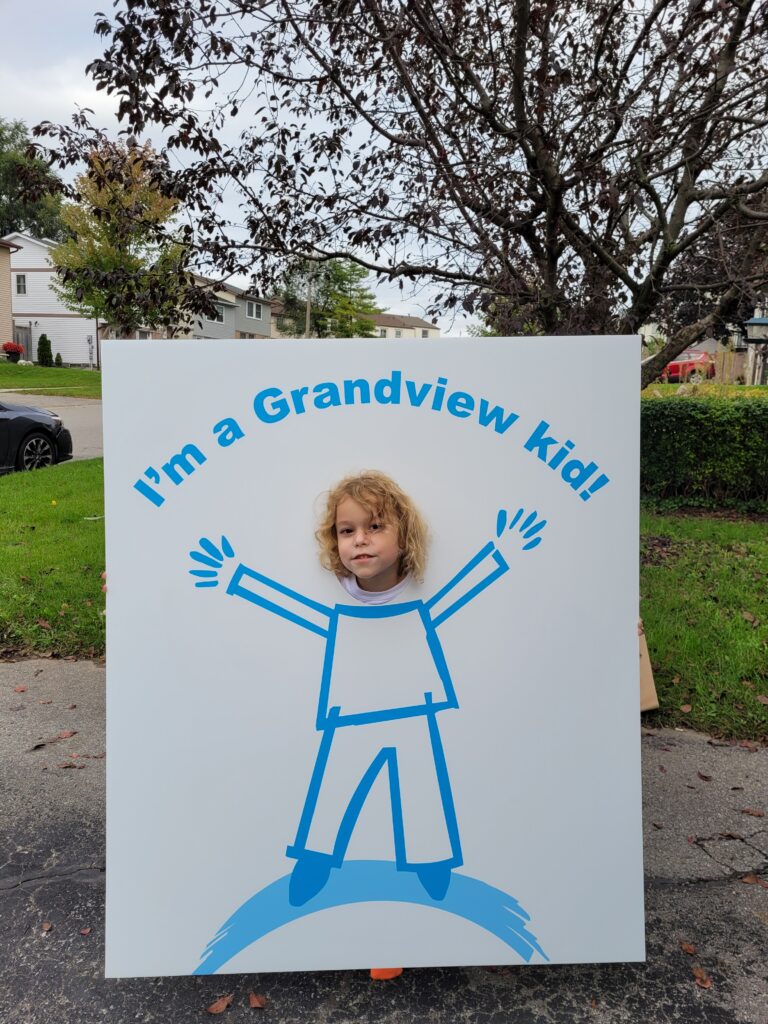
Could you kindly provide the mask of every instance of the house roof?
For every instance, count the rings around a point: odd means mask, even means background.
[[[366,316],[377,326],[383,327],[406,328],[420,328],[437,329],[437,324],[428,322],[422,318],[397,314],[380,313]]]
[[[49,248],[56,246],[58,243],[54,240],[50,239],[38,238],[23,232],[15,231],[4,236],[0,241],[7,242],[11,239],[18,238]]]
[[[10,251],[18,251],[21,247],[12,243],[0,239],[0,247],[1,247]]]
[[[768,325],[768,317],[753,317],[752,319],[745,321],[745,325]]]

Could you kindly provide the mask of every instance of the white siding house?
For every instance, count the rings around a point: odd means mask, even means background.
[[[55,243],[48,240],[34,238],[18,231],[5,236],[2,240],[19,248],[11,254],[11,300],[15,340],[25,346],[25,358],[36,361],[38,339],[44,332],[51,341],[52,355],[60,353],[63,363],[73,365],[87,365],[96,359],[96,321],[71,312],[58,297],[51,286],[56,273],[50,262],[49,254]]]
[[[419,317],[395,314],[382,313],[371,315],[370,319],[375,325],[374,336],[382,338],[435,338],[440,337],[440,329],[436,323],[429,322]]]

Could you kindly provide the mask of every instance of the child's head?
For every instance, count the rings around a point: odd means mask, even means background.
[[[373,527],[383,523],[393,534],[399,554],[398,579],[408,574],[419,580],[422,578],[426,560],[427,530],[423,519],[411,500],[391,478],[378,471],[365,471],[357,475],[345,478],[328,492],[326,504],[316,536],[320,547],[321,564],[341,578],[356,575],[354,568],[346,567],[339,552],[339,538],[337,528],[339,505],[349,508],[350,500],[362,509]],[[351,527],[345,522],[343,528],[347,534]]]

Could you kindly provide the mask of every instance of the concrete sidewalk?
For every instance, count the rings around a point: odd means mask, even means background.
[[[90,662],[41,659],[0,664],[0,844],[0,1020],[5,1024],[90,1024],[95,1021],[183,1024],[209,1019],[204,1009],[220,996],[234,993],[234,1002],[221,1018],[229,1022],[251,1021],[260,1013],[273,1024],[304,1022],[465,1022],[469,1024],[549,1024],[587,1021],[591,1024],[695,1024],[768,1023],[768,818],[743,811],[768,812],[768,750],[711,741],[706,736],[678,731],[645,731],[643,738],[646,902],[648,960],[646,964],[485,969],[425,969],[408,971],[395,982],[371,983],[364,971],[105,981],[103,977],[104,885],[104,668]],[[248,1008],[248,991],[264,995],[269,1002],[263,1011]],[[563,870],[567,870],[568,835],[562,837]],[[137,762],[144,757],[141,736],[135,736]]]

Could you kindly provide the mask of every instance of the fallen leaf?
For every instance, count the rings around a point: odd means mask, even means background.
[[[42,668],[39,668],[35,670],[34,675],[36,677],[42,674],[43,670]]]
[[[756,619],[754,615],[748,611],[742,611],[741,614],[743,619],[750,623],[755,623]]]
[[[745,739],[745,740],[740,741],[739,746],[752,752],[756,752],[759,748],[758,744],[751,741]]]
[[[762,810],[751,808],[745,808],[741,810],[741,813],[754,817],[760,818],[764,817],[764,813]]]
[[[57,738],[60,739],[67,739],[72,737],[76,734],[77,730],[63,730],[58,733]]]
[[[688,713],[692,710],[692,706],[689,704],[685,704],[680,707],[680,711],[684,713]]]
[[[659,765],[659,768],[660,772],[665,773],[667,772],[667,770],[665,766],[661,765]]]
[[[743,686],[753,689],[754,689],[755,685],[751,680],[750,680],[745,679],[741,681]]]
[[[27,691],[27,687],[25,686],[20,686],[22,685],[14,687],[14,692],[17,693],[23,693]]]
[[[691,790],[696,790],[696,788],[695,786],[690,784],[686,784],[686,788],[693,789]]]
[[[751,884],[760,886],[764,888],[768,888],[768,882],[760,878],[757,874],[749,873],[741,878],[740,881],[746,884]]]
[[[730,787],[732,792],[733,791],[743,791],[744,787],[740,786],[732,786],[734,787]]]
[[[41,931],[45,933],[49,932],[53,928],[52,923],[48,921],[44,921],[41,926]]]
[[[49,621],[41,619],[36,620],[36,624],[42,628],[48,630],[52,627]]]
[[[693,970],[696,985],[702,988],[707,989],[712,988],[713,984],[712,980],[703,968],[699,967],[694,967]]]
[[[681,679],[681,675],[677,674],[673,676],[672,683],[676,685],[680,683]]]
[[[70,762],[57,765],[58,768],[63,769],[84,769],[86,765],[82,764],[77,764]]]
[[[672,750],[672,748],[668,746],[663,746],[662,745],[661,750],[667,752],[671,752]]]
[[[267,1004],[267,1000],[264,996],[253,992],[249,992],[248,999],[250,1008],[265,1008]]]
[[[80,930],[80,935],[83,936],[87,936],[91,934],[92,928],[90,927],[85,927]]]
[[[764,705],[768,705],[768,696],[763,694],[756,695],[756,700],[760,703]]]
[[[40,699],[39,701],[38,699],[38,703],[42,705],[49,705],[53,703],[52,700],[44,700]]]
[[[662,830],[664,828],[663,824],[655,822],[652,822],[653,829],[654,828],[658,830]]]
[[[231,1004],[234,998],[234,994],[231,994],[223,996],[207,1007],[207,1012],[214,1015],[223,1013]]]
[[[697,771],[697,775],[699,779],[705,782],[709,782],[712,781],[712,776],[704,774],[700,771]]]
[[[689,955],[693,955],[696,953],[696,949],[695,945],[689,942],[680,942],[680,947],[683,952]]]
[[[592,1009],[596,1009],[597,1007],[597,1000],[594,998],[592,998],[590,1005]]]
[[[70,704],[67,709],[70,710],[76,709],[77,705],[75,704]]]

